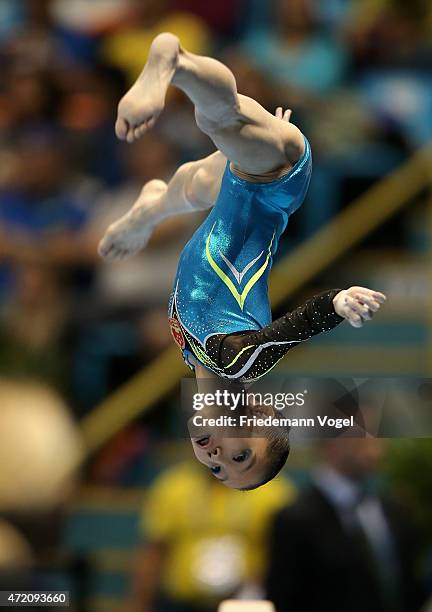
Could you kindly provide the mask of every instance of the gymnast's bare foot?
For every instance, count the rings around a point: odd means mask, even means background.
[[[167,191],[167,186],[165,182],[160,180],[152,180],[145,185],[138,199],[130,211],[116,222],[110,225],[99,245],[99,255],[108,260],[123,260],[132,256],[144,248],[161,218],[162,201]]]
[[[169,33],[163,33],[156,37],[151,46],[148,59],[143,71],[135,83],[119,103],[117,120],[115,129],[119,139],[124,140],[130,143],[138,139],[149,129],[153,127],[165,105],[166,92],[176,71],[180,50],[180,44],[177,37]]]

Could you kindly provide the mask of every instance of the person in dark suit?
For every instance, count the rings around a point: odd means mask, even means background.
[[[322,445],[323,460],[313,472],[311,484],[301,493],[295,503],[279,512],[275,517],[269,544],[269,564],[266,588],[268,598],[273,601],[278,612],[417,612],[424,602],[423,588],[416,576],[416,563],[418,559],[418,541],[410,522],[395,504],[377,495],[370,486],[372,476],[378,465],[383,449],[381,441],[374,439],[342,439],[326,440]]]

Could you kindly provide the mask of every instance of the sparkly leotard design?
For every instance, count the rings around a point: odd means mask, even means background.
[[[228,163],[225,171],[219,196],[211,212],[183,249],[169,305],[169,319],[173,337],[182,350],[185,361],[192,368],[191,357],[221,377],[241,381],[258,379],[275,365],[291,347],[321,330],[333,328],[341,319],[333,312],[330,295],[318,296],[316,303],[308,306],[295,321],[285,320],[285,325],[277,325],[279,320],[272,323],[268,292],[268,278],[280,237],[287,225],[289,216],[303,203],[310,180],[312,165],[310,146],[305,138],[305,150],[302,157],[289,173],[270,183],[254,183],[241,178],[232,172]],[[296,337],[285,327],[295,323]],[[301,324],[301,316],[309,318]]]

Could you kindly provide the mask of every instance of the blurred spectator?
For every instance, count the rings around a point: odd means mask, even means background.
[[[45,128],[40,130],[32,130],[23,134],[12,149],[14,164],[8,180],[0,190],[0,214],[1,256],[18,260],[27,257],[39,260],[60,263],[73,263],[87,259],[85,254],[79,247],[79,233],[84,228],[87,218],[87,197],[83,190],[84,184],[78,181],[71,168],[60,134],[55,130]]]
[[[106,38],[103,45],[103,56],[108,62],[124,71],[130,81],[135,80],[144,67],[152,40],[157,35],[165,31],[171,32],[178,36],[181,42],[189,51],[200,54],[208,54],[212,44],[212,36],[210,30],[201,18],[191,13],[175,10],[172,5],[172,0],[134,0],[133,7],[128,24]]]
[[[20,25],[4,40],[0,53],[7,64],[44,69],[48,67],[59,67],[68,63],[88,63],[94,59],[97,47],[97,41],[91,37],[72,29],[63,26],[56,21],[53,12],[53,0],[23,0],[20,4],[22,8],[22,17]]]
[[[64,95],[63,101],[60,111],[59,122],[65,132],[65,140],[74,162],[88,175],[99,180],[105,185],[116,187],[123,179],[122,167],[120,156],[120,147],[113,128],[115,120],[118,102],[126,87],[125,80],[120,70],[98,63],[90,69],[84,68],[73,70],[61,75],[60,80]]]
[[[249,0],[220,0],[217,2],[203,2],[200,0],[175,0],[174,5],[176,9],[194,14],[202,18],[213,31],[220,35],[226,35],[234,34],[239,22],[244,20],[244,13]]]
[[[162,474],[151,488],[143,516],[143,530],[144,544],[137,557],[133,580],[133,590],[131,610],[142,612],[202,612],[215,610],[219,601],[240,591],[248,586],[255,590],[261,583],[265,566],[264,545],[270,518],[274,512],[293,497],[293,488],[282,480],[272,482],[258,492],[254,491],[247,494],[220,486],[206,471],[191,463],[185,463]]]
[[[34,69],[27,67],[14,67],[10,65],[3,75],[3,90],[0,95],[0,125],[3,130],[8,130],[5,135],[12,130],[21,131],[41,125],[51,124],[56,125],[58,121],[58,115],[62,99],[62,94],[58,81],[52,72],[41,69]]]
[[[356,63],[357,73],[360,77],[359,83],[366,102],[374,116],[388,129],[398,130],[412,147],[417,147],[427,142],[432,136],[430,117],[432,109],[432,81],[430,75],[430,66],[432,61],[431,14],[430,4],[421,0],[415,0],[409,3],[398,0],[386,0],[377,5],[374,10],[368,11],[359,2],[353,16],[346,28]]]
[[[8,36],[10,32],[17,28],[20,20],[20,8],[19,3],[15,0],[3,0],[0,3],[0,40]]]
[[[71,3],[70,0],[53,0],[52,5],[52,11],[58,23],[69,29],[91,34],[98,35],[109,32],[127,19],[132,4],[134,0],[75,0]]]
[[[422,0],[413,0],[407,3],[402,0],[383,0],[374,6],[369,3],[356,2],[351,21],[345,26],[350,36],[356,60],[360,67],[426,68],[430,66],[432,55],[432,46],[430,38],[430,23],[431,11],[430,4]]]
[[[267,583],[268,597],[274,601],[278,612],[292,610],[330,612],[365,612],[414,612],[419,610],[424,602],[423,592],[415,574],[419,542],[410,522],[393,502],[377,494],[371,486],[371,479],[377,470],[383,449],[381,441],[374,439],[346,439],[323,441],[321,463],[314,472],[312,482],[293,505],[277,514],[270,540],[270,566]]]
[[[353,11],[353,6],[356,0],[327,0],[326,2],[322,2],[319,0],[312,0],[315,14],[317,22],[325,27],[334,35],[338,36],[341,30]],[[366,3],[362,0],[362,4]]]
[[[9,294],[0,313],[0,372],[4,375],[18,375],[49,382],[59,389],[65,388],[66,359],[62,343],[67,320],[69,306],[66,294],[55,271],[51,268],[33,264],[23,264],[15,267],[16,283],[15,290]]]
[[[266,72],[278,87],[284,88],[284,94],[280,104],[289,100],[294,109],[311,95],[324,94],[339,84],[344,76],[347,59],[347,52],[339,41],[334,37],[330,37],[318,29],[311,0],[278,0],[276,9],[275,26],[265,29],[256,29],[249,32],[243,43],[244,52],[260,69]]]

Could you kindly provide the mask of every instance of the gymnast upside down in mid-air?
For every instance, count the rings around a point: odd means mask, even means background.
[[[310,145],[299,129],[290,122],[291,111],[278,108],[274,117],[251,98],[238,94],[234,76],[228,68],[215,59],[197,56],[182,49],[176,36],[164,32],[153,41],[147,63],[141,75],[119,104],[116,134],[131,144],[153,126],[164,107],[167,89],[171,83],[182,90],[194,103],[197,126],[211,138],[218,150],[207,158],[181,165],[168,184],[158,179],[147,183],[130,211],[108,229],[98,249],[104,258],[114,260],[129,257],[144,247],[157,224],[168,217],[193,211],[211,209],[210,213],[183,249],[169,305],[169,321],[173,338],[181,349],[186,363],[200,379],[213,375],[240,383],[253,382],[271,370],[291,348],[317,334],[332,329],[345,319],[356,328],[372,318],[386,298],[382,293],[361,287],[331,290],[317,295],[295,310],[272,322],[268,293],[268,278],[281,234],[286,228],[289,216],[303,203],[311,176],[312,164]],[[214,434],[193,436],[195,454],[225,483],[236,488],[255,488],[275,475],[288,455],[288,442],[281,444],[277,437],[273,440],[273,460],[266,463],[256,459],[270,455],[264,439],[254,438],[255,449],[245,449],[245,438],[236,438],[225,444]]]

